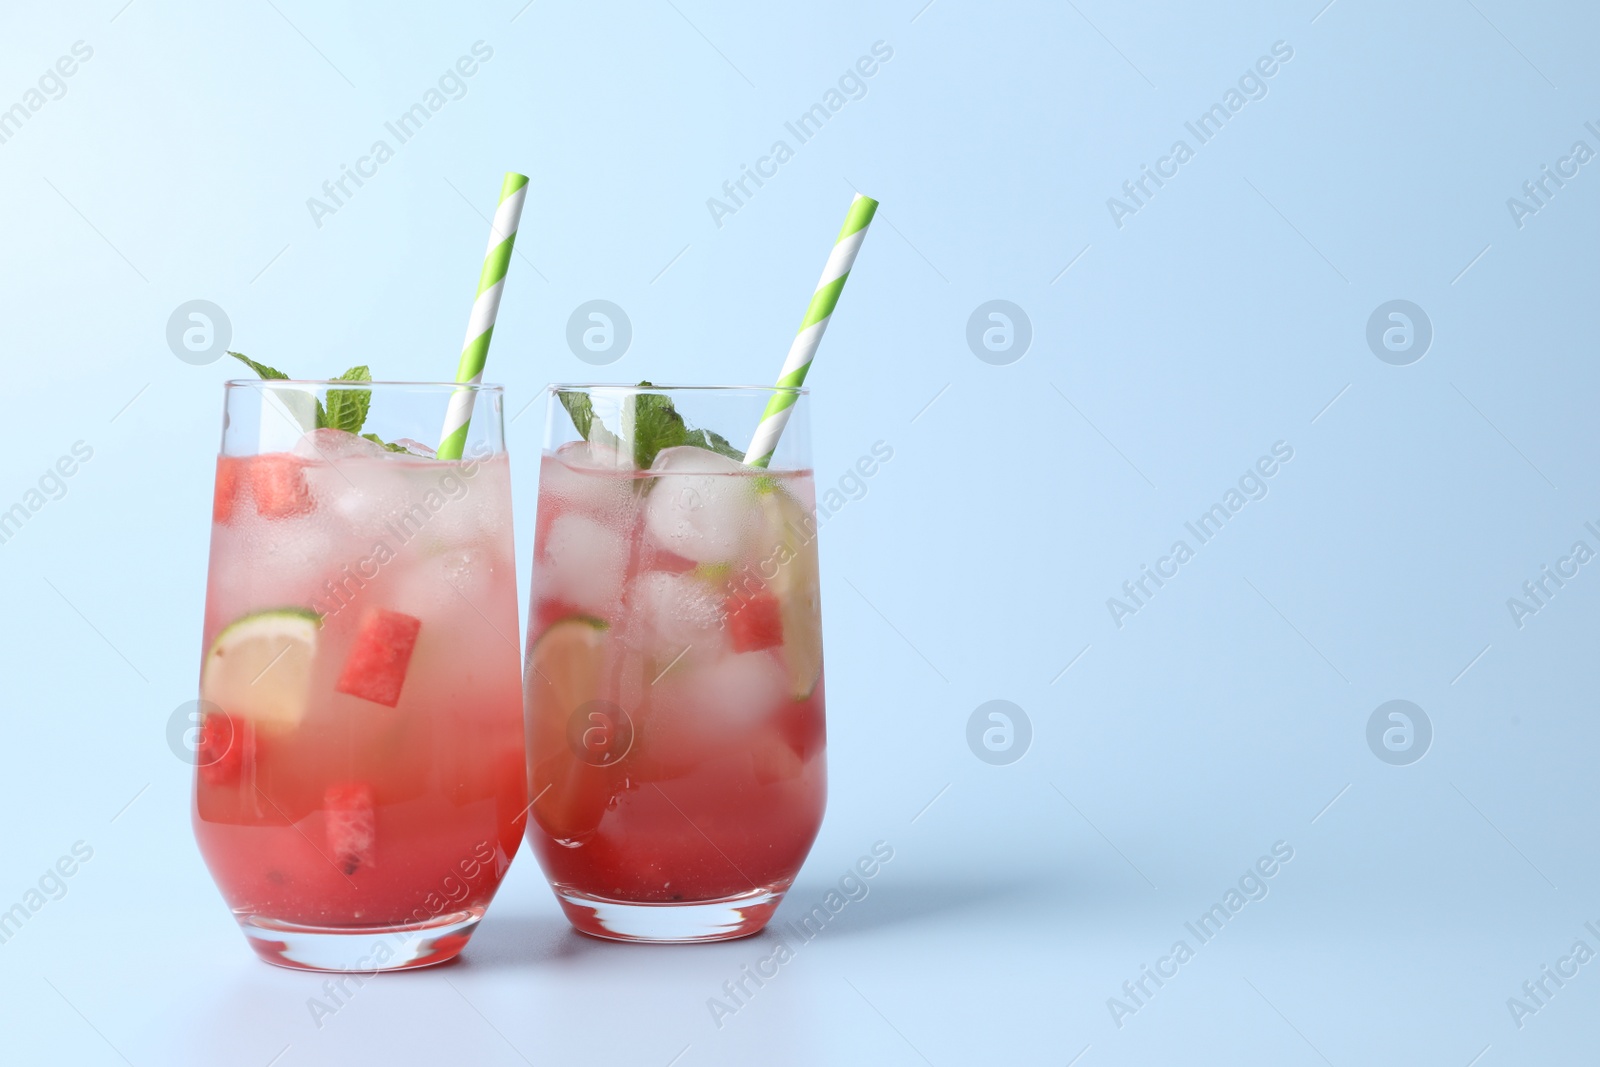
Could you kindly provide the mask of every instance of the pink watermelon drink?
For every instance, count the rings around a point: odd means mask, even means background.
[[[310,383],[244,382],[228,385],[228,426],[217,470],[201,676],[202,718],[193,821],[203,857],[254,948],[271,962],[311,968],[372,970],[440,962],[457,954],[490,902],[518,846],[526,805],[508,462],[500,443],[498,389],[482,387],[464,460],[439,461],[420,445],[392,445],[328,424],[348,415],[347,389]],[[380,384],[361,388],[394,428],[438,426],[450,388]]]
[[[753,933],[764,925],[802,864],[820,826],[825,800],[823,673],[812,473],[796,464],[747,467],[717,434],[689,429],[673,404],[707,407],[718,422],[753,421],[769,391],[643,391],[593,388],[552,392],[552,446],[542,459],[525,683],[533,812],[527,834],[571,922],[585,933],[626,940],[711,940]]]

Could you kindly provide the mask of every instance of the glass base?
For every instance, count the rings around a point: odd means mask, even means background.
[[[609,900],[559,885],[553,887],[569,921],[579,932],[599,938],[617,941],[651,943],[689,943],[722,941],[750,936],[764,929],[784,895],[788,885],[767,887],[719,900],[645,903]]]
[[[463,950],[486,908],[478,907],[437,916],[428,922],[414,925],[328,928],[288,923],[253,915],[236,916],[252,948],[266,962],[290,969],[357,974],[370,974],[438,965],[453,959]]]

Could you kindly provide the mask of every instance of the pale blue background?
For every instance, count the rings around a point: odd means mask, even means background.
[[[79,1064],[618,1063],[1538,1064],[1592,1060],[1600,1010],[1600,962],[1591,963],[1519,1031],[1505,1003],[1599,919],[1594,565],[1518,630],[1505,602],[1600,518],[1594,315],[1600,164],[1590,164],[1519,230],[1505,202],[1600,119],[1592,5],[1501,0],[998,4],[967,0],[759,5],[686,0],[381,5],[110,0],[8,8],[0,20],[0,108],[12,104],[78,39],[94,56],[0,151],[6,427],[0,508],[81,438],[95,456],[0,552],[6,733],[0,749],[0,907],[80,838],[95,856],[0,952],[4,1060]],[[805,911],[877,839],[896,851],[871,888],[720,1030],[705,1004],[762,943],[670,950],[604,945],[568,933],[531,857],[522,856],[463,963],[372,983],[319,1031],[305,1006],[319,980],[262,966],[247,950],[201,864],[188,830],[189,770],[167,749],[167,716],[194,693],[222,365],[181,363],[164,340],[172,309],[200,297],[226,309],[237,348],[310,377],[367,361],[386,378],[437,378],[453,368],[501,172],[533,179],[490,367],[515,414],[550,380],[767,381],[774,373],[854,187],[884,202],[812,377],[818,478],[833,482],[880,438],[895,456],[823,531],[832,789],[824,831],[781,917]],[[1105,1004],[1277,840],[1296,850],[1271,887],[1119,1030]],[[1296,450],[1269,487],[1120,631],[1104,605],[1278,439]],[[1104,204],[1280,39],[1295,58],[1120,231]],[[480,38],[495,56],[339,213],[314,227],[305,203]],[[895,57],[720,230],[704,204],[880,39]],[[626,308],[635,342],[621,362],[596,370],[566,348],[567,316],[595,297]],[[1423,706],[1436,734],[1420,763],[1390,767],[1366,747],[1367,716],[1394,697]],[[1391,367],[1366,346],[1367,316],[1396,297],[1424,307],[1436,336],[1421,362]],[[1032,750],[1010,767],[980,763],[964,739],[974,707],[1014,700],[1033,721]],[[966,346],[967,316],[997,297],[1024,307],[1035,335],[1021,361],[993,367]],[[512,423],[521,555],[529,553],[542,406]]]

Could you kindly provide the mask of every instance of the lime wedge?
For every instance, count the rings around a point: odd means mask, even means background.
[[[286,607],[247,615],[226,626],[218,635],[206,657],[202,673],[201,696],[224,710],[227,714],[270,729],[286,730],[298,724],[306,713],[313,660],[321,621],[316,612]]]
[[[779,485],[759,495],[765,523],[764,540],[761,545],[763,557],[773,557],[778,571],[769,584],[779,602],[783,633],[782,654],[788,669],[792,696],[795,700],[809,699],[821,675],[823,655],[821,629],[819,576],[815,540],[815,525],[797,499]]]

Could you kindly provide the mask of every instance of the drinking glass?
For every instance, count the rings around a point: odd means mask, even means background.
[[[765,925],[795,877],[819,829],[825,802],[824,692],[815,507],[804,391],[761,387],[561,386],[549,390],[546,447],[541,461],[525,686],[532,812],[527,835],[571,924],[588,935],[627,941],[708,941],[750,935]],[[746,466],[719,430],[744,441],[776,392],[797,402],[769,467]]]
[[[499,386],[251,380],[226,383],[222,447],[217,465],[203,637],[193,822],[201,854],[251,946],[267,962],[305,969],[371,972],[440,963],[460,953],[499,885],[519,845],[526,793],[509,476]],[[431,458],[452,393],[470,388],[475,405],[462,460]]]

